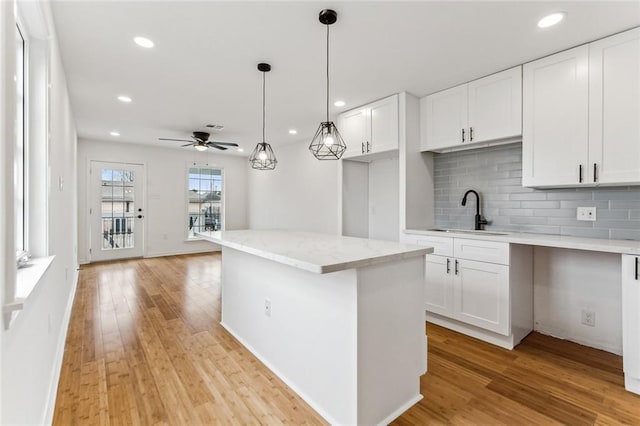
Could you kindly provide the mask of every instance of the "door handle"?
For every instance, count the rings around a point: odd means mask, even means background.
[[[450,260],[448,257],[446,260],[446,273],[449,274],[450,272]]]
[[[579,167],[579,183],[582,183],[583,181],[583,177],[582,164],[580,164]]]
[[[459,262],[456,258],[455,263],[455,275],[458,275],[459,273]]]
[[[464,144],[465,140],[465,130],[463,127],[462,132],[462,141]]]

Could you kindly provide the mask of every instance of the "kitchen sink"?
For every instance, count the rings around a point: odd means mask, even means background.
[[[473,234],[476,235],[490,235],[495,236],[506,235],[510,234],[503,232],[494,232],[482,230],[468,230],[448,229],[434,228],[432,229],[428,229],[428,231],[436,232],[451,233]]]

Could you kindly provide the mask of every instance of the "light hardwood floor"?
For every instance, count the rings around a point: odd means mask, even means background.
[[[220,326],[220,254],[203,254],[96,264],[82,267],[68,334],[55,411],[54,425],[89,424],[119,425],[138,424],[324,424],[323,420],[304,402]],[[513,351],[507,351],[439,327],[429,324],[429,371],[421,380],[421,390],[425,398],[395,421],[396,425],[435,424],[613,424],[617,423],[640,424],[640,397],[624,391],[621,357],[534,333]]]

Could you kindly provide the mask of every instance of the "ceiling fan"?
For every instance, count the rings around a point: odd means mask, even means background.
[[[194,131],[191,137],[194,141],[179,139],[163,138],[159,138],[159,140],[164,141],[171,141],[190,142],[187,144],[181,146],[184,147],[189,146],[193,146],[199,151],[204,151],[211,147],[216,148],[222,150],[227,150],[229,146],[234,147],[238,147],[238,144],[229,142],[211,141],[208,140],[210,135],[208,132]]]

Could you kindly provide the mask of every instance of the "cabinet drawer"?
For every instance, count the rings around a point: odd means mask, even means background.
[[[443,237],[420,236],[414,235],[412,239],[412,243],[417,245],[424,246],[430,246],[434,248],[433,255],[446,256],[453,256],[453,238]]]
[[[453,251],[456,258],[465,259],[498,264],[509,265],[509,243],[496,242],[470,239],[465,239],[455,238]]]

